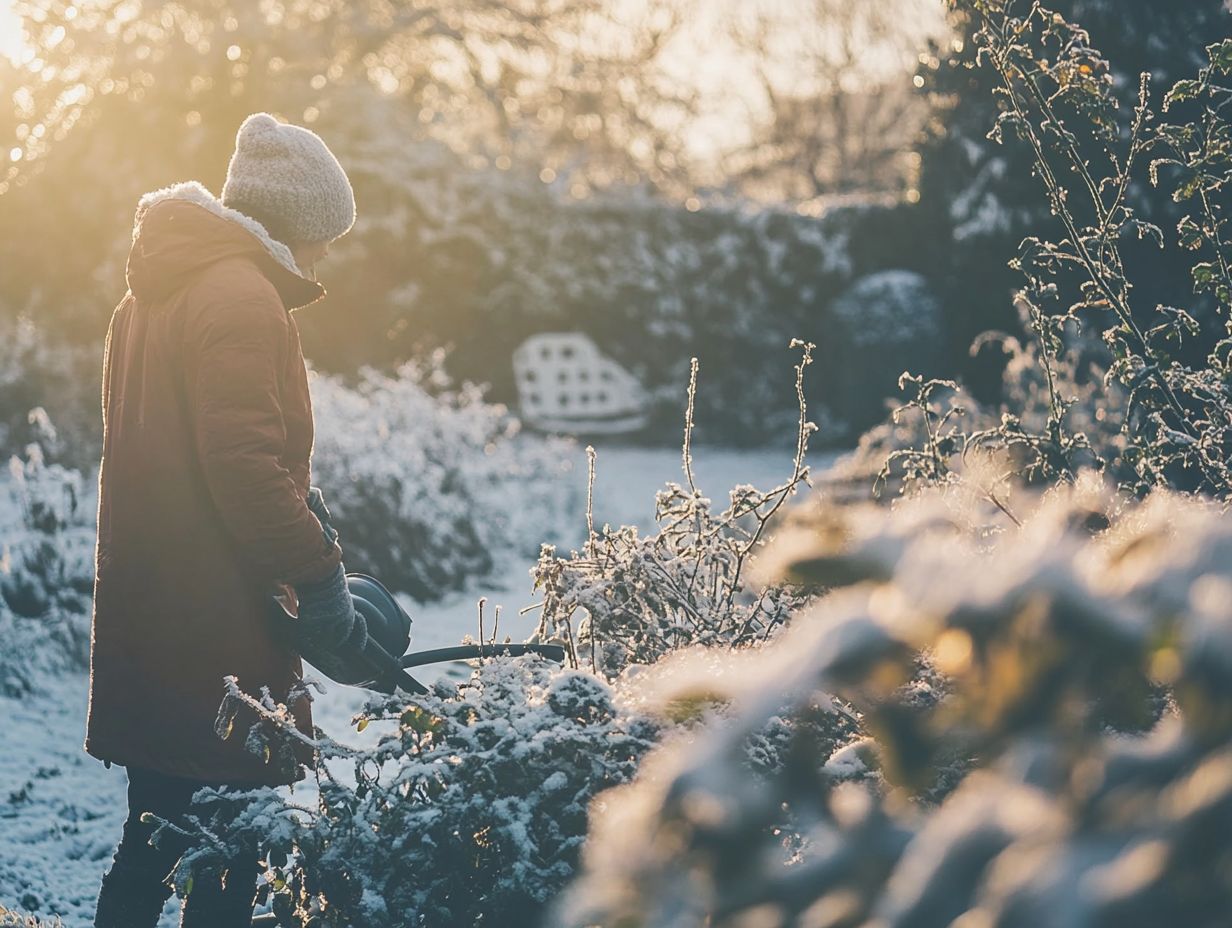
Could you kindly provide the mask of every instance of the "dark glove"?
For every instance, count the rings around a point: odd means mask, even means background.
[[[366,620],[355,611],[353,599],[347,587],[344,567],[340,564],[328,578],[316,583],[305,583],[295,587],[299,605],[298,613],[297,636],[301,651],[308,660],[326,673],[330,672],[329,666],[320,662],[342,651],[357,652],[366,645],[368,636]]]
[[[338,542],[339,534],[332,524],[332,516],[324,501],[323,494],[319,487],[314,486],[309,488],[306,501],[308,507],[321,523],[327,545],[331,546]]]

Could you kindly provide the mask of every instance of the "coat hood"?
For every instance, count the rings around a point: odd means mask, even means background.
[[[249,256],[277,290],[287,310],[292,310],[315,302],[326,294],[321,285],[302,276],[287,246],[274,240],[260,223],[233,209],[227,208],[200,183],[189,181],[149,193],[140,198],[135,217],[132,247],[126,269],[128,288],[139,301],[155,301],[188,284],[193,276],[220,260]]]

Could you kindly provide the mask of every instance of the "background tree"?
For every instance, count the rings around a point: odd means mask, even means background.
[[[746,4],[733,14],[729,28],[733,44],[748,56],[762,99],[752,115],[751,139],[728,154],[724,168],[737,188],[758,198],[791,201],[850,194],[905,194],[913,185],[915,162],[913,146],[927,113],[925,99],[913,93],[908,75],[926,38],[943,23],[915,2],[900,0],[853,4],[839,0],[794,0],[788,4]]]

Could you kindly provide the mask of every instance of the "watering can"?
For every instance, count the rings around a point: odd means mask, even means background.
[[[542,644],[490,644],[464,645],[409,653],[412,619],[389,590],[376,578],[360,573],[348,573],[345,580],[357,611],[367,622],[368,640],[362,650],[343,646],[329,655],[328,672],[316,663],[310,650],[301,649],[303,658],[335,682],[389,694],[402,690],[412,694],[426,694],[429,689],[407,672],[409,668],[435,663],[470,660],[501,655],[516,656],[535,654],[563,664],[566,653],[561,646]],[[278,622],[292,628],[296,620],[275,600]]]

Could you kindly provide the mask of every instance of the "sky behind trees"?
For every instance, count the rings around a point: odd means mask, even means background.
[[[689,148],[698,158],[751,141],[757,121],[766,115],[768,104],[759,73],[763,66],[775,84],[785,87],[794,84],[801,93],[816,89],[818,59],[833,59],[844,54],[836,27],[840,19],[868,26],[867,10],[890,11],[896,30],[890,35],[858,36],[864,47],[861,60],[869,78],[883,80],[896,73],[909,80],[914,56],[947,29],[942,0],[822,0],[709,0],[701,3],[683,0],[687,12],[678,35],[666,51],[663,68],[682,82],[692,83],[700,93],[699,113],[688,128]],[[764,32],[760,49],[750,41],[758,31]],[[904,48],[914,49],[906,58],[901,54]]]

